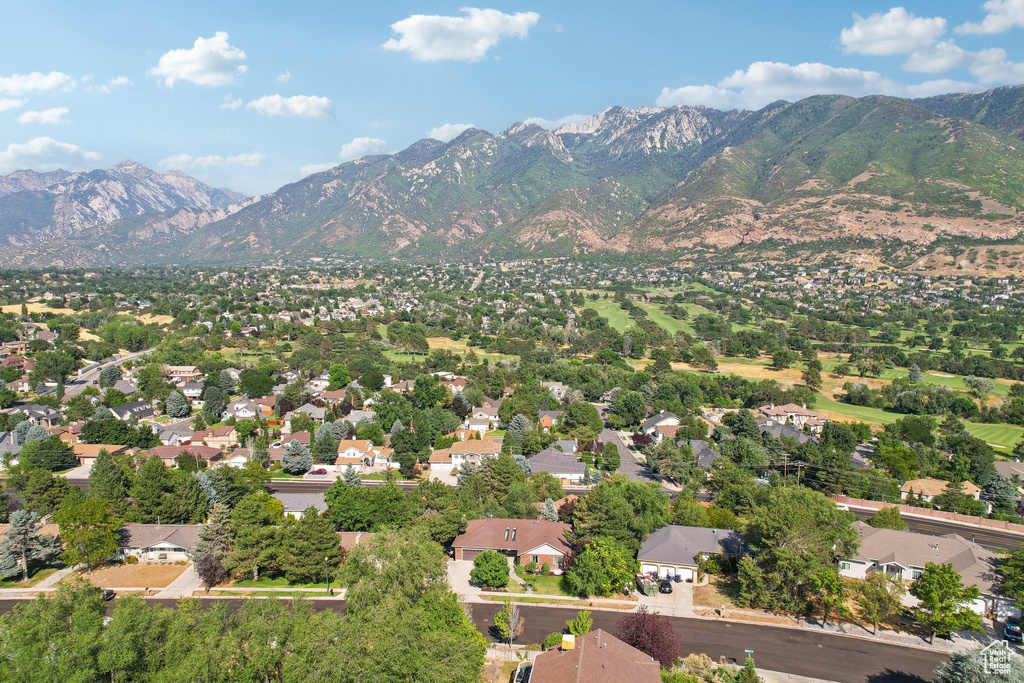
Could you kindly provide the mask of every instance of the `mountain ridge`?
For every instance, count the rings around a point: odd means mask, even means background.
[[[813,96],[794,103],[778,101],[756,111],[723,111],[701,106],[627,108],[615,105],[578,123],[568,123],[552,131],[520,121],[495,134],[473,127],[447,143],[425,138],[396,153],[366,157],[316,173],[262,196],[226,206],[183,206],[125,216],[64,239],[65,263],[118,258],[132,264],[253,262],[333,253],[367,257],[560,256],[585,253],[686,254],[815,244],[828,251],[836,240],[904,244],[919,250],[950,239],[1013,240],[1024,231],[1024,156],[1018,143],[1024,131],[1016,122],[1024,108],[1024,87],[913,100],[884,97]],[[21,245],[14,262],[43,266],[61,255],[55,244]],[[0,222],[13,195],[38,192],[42,180],[18,176],[19,193],[3,192],[5,178],[0,178]],[[948,116],[939,110],[960,112],[964,117]]]

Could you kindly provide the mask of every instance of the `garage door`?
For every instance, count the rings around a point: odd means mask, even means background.
[[[474,550],[467,549],[463,549],[462,554],[462,559],[470,561],[474,560],[482,551],[478,549]]]
[[[641,564],[641,573],[646,575],[656,573],[658,569],[657,565],[649,564]]]

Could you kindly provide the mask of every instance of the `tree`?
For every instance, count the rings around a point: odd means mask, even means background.
[[[207,593],[213,587],[230,578],[224,562],[231,552],[230,509],[224,504],[218,503],[213,506],[208,521],[199,529],[199,539],[193,549],[193,555],[197,572],[204,583]]]
[[[346,486],[357,487],[362,485],[362,481],[361,477],[353,467],[346,467],[343,472],[342,480]]]
[[[420,375],[415,380],[412,395],[414,400],[418,406],[425,409],[434,407],[444,402],[448,391],[446,387],[441,386],[436,376],[428,375]]]
[[[287,518],[282,529],[282,552],[281,569],[289,583],[315,582],[322,578],[327,579],[325,572],[336,572],[342,558],[337,535],[333,525],[325,518],[320,516],[315,507],[309,507],[299,519]]]
[[[165,412],[170,418],[179,419],[187,417],[191,413],[191,408],[184,396],[179,391],[174,391],[169,394],[165,404]]]
[[[982,489],[984,499],[990,502],[993,507],[993,511],[1005,515],[1015,515],[1017,504],[1017,491],[1011,480],[997,472]]]
[[[10,514],[9,529],[0,544],[0,576],[7,577],[21,573],[22,581],[28,581],[30,565],[49,558],[48,550],[53,544],[53,537],[40,535],[37,526],[40,515],[26,510],[17,510]]]
[[[823,382],[821,373],[822,365],[820,360],[816,359],[808,362],[806,367],[802,373],[802,379],[804,384],[809,388],[815,391],[821,389]]]
[[[878,528],[898,530],[907,530],[908,526],[902,519],[899,508],[895,506],[885,506],[877,511],[866,523],[873,527]]]
[[[122,379],[122,371],[119,365],[110,364],[104,367],[99,376],[99,385],[103,388],[111,387]]]
[[[558,510],[553,499],[549,498],[546,498],[541,509],[540,518],[548,521],[557,522],[558,520]]]
[[[477,555],[474,561],[470,576],[471,580],[485,587],[492,588],[504,588],[509,582],[509,568],[507,558],[503,555],[492,550],[485,550]]]
[[[622,420],[624,425],[634,425],[639,423],[644,417],[647,411],[647,403],[643,395],[638,392],[629,390],[623,390],[617,392],[613,398],[611,408],[612,412]]]
[[[69,566],[85,564],[90,568],[115,555],[119,551],[118,532],[122,522],[114,513],[109,502],[101,498],[91,498],[77,504],[59,509],[54,516],[54,521],[60,526],[60,536],[65,546],[63,557],[64,563]]]
[[[313,444],[312,455],[315,462],[324,464],[325,463],[333,464],[337,459],[339,442],[329,433],[324,433],[321,437],[317,438]]]
[[[992,393],[994,389],[994,384],[992,380],[987,378],[970,375],[963,378],[963,382],[969,393],[978,398],[984,398]]]
[[[559,420],[561,429],[568,433],[577,428],[588,428],[596,435],[602,431],[603,425],[599,412],[592,404],[584,401],[576,401],[569,405]]]
[[[804,610],[813,604],[815,596],[811,590],[814,578],[827,568],[835,567],[840,559],[852,556],[859,542],[858,535],[852,524],[854,517],[850,512],[839,510],[827,496],[806,487],[789,487],[770,488],[762,503],[755,501],[745,536],[755,552],[754,557],[746,556],[740,560],[740,598],[743,603],[767,609]]]
[[[642,605],[634,612],[624,614],[618,622],[614,634],[617,638],[657,660],[663,667],[670,669],[679,657],[680,641],[669,621],[656,611],[649,611],[646,605]]]
[[[923,380],[923,373],[920,367],[915,363],[910,367],[909,371],[908,378],[911,384],[920,384]]]
[[[615,539],[635,554],[650,532],[666,523],[669,518],[669,498],[655,482],[637,482],[628,480],[621,474],[616,474],[595,486],[588,495],[580,499],[574,514],[574,525],[578,533],[585,537],[605,536]]]
[[[75,369],[77,364],[72,356],[63,351],[42,351],[34,355],[34,366],[30,375],[30,382],[34,385],[51,379],[59,385],[63,385],[66,379]]]
[[[873,634],[877,634],[877,626],[879,621],[884,621],[901,610],[906,589],[906,583],[897,576],[890,575],[883,571],[870,571],[865,579],[857,584],[855,594],[861,615],[865,619],[873,623]]]
[[[998,565],[998,572],[1002,578],[1002,592],[1008,596],[1014,598],[1018,608],[1024,606],[1024,545],[1010,554],[1008,558]]]
[[[761,434],[759,426],[756,418],[750,410],[746,409],[738,410],[733,416],[733,418],[728,424],[729,428],[735,436],[745,438],[749,440],[760,440]]]
[[[921,602],[915,609],[916,616],[931,632],[930,642],[934,642],[935,634],[946,635],[954,631],[971,631],[982,632],[981,617],[971,609],[971,604],[981,596],[977,586],[964,586],[959,575],[950,563],[940,564],[928,562],[922,575],[911,584],[910,593]]]
[[[821,605],[823,613],[822,628],[826,627],[830,614],[835,611],[844,614],[847,610],[845,605],[847,596],[845,586],[835,567],[825,567],[812,577],[811,587],[817,600]]]
[[[354,546],[342,567],[342,575],[348,582],[349,587],[346,595],[347,609],[355,614],[370,610],[386,600],[396,599],[416,603],[429,591],[446,589],[447,581],[446,556],[441,546],[430,539],[425,529],[411,527],[403,529],[383,531]]]
[[[508,642],[511,653],[513,641],[521,635],[524,629],[525,621],[520,614],[518,607],[510,597],[505,600],[502,608],[494,617],[494,626],[501,640]]]
[[[582,637],[589,633],[592,627],[593,621],[590,610],[579,610],[576,617],[566,622],[566,628],[571,634],[578,638]]]
[[[293,475],[300,475],[309,471],[313,465],[313,459],[310,450],[296,440],[292,440],[286,445],[282,460],[282,469],[286,472]]]
[[[259,398],[269,393],[274,385],[274,381],[272,377],[252,368],[243,370],[240,374],[239,383],[239,388],[244,394],[250,398]]]
[[[959,652],[951,654],[950,659],[940,664],[935,672],[936,676],[932,683],[1018,683],[1024,679],[1024,666],[1018,658],[1007,656],[1005,660],[1009,668],[1007,671],[994,671],[989,664],[987,652],[988,648],[972,650],[968,652]]]
[[[351,376],[345,365],[339,363],[333,364],[328,368],[329,383],[327,389],[331,391],[335,391],[343,388],[351,382]]]
[[[211,424],[219,422],[226,405],[224,395],[219,387],[215,385],[208,385],[203,393],[204,406],[203,411],[206,418]]]
[[[710,372],[715,372],[718,368],[718,363],[711,348],[705,344],[701,343],[696,345],[692,349],[692,356],[690,362],[691,367],[700,370],[704,370]]]
[[[73,449],[56,435],[49,435],[44,440],[25,443],[18,455],[20,464],[27,468],[41,468],[52,472],[68,468],[76,462]]]
[[[798,359],[798,355],[789,349],[781,348],[773,352],[771,367],[776,370],[781,370],[790,368],[793,364]]]
[[[606,470],[612,472],[616,471],[619,467],[621,463],[618,447],[613,442],[606,442],[602,450],[601,461],[601,467]]]
[[[582,551],[574,559],[571,566],[563,577],[563,583],[568,592],[581,597],[587,597],[591,595],[607,596],[620,592],[633,581],[639,566],[630,550],[611,538],[598,537],[590,540]]]

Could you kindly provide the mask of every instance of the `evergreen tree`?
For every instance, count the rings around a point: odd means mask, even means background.
[[[214,505],[207,521],[199,531],[199,539],[193,550],[193,554],[198,572],[206,587],[207,591],[227,578],[225,563],[231,552],[231,536],[229,528],[230,518],[230,511],[228,507],[219,503]]]
[[[920,384],[923,380],[923,373],[920,367],[915,363],[910,367],[909,372],[909,380],[911,384]]]
[[[115,384],[122,379],[122,371],[120,367],[116,365],[108,365],[100,372],[99,383],[102,388],[112,387]]]
[[[313,446],[312,452],[313,458],[317,463],[323,463],[332,464],[337,460],[339,443],[332,436],[329,432],[325,432],[321,437],[317,438]]]
[[[132,503],[127,516],[133,521],[142,523],[171,522],[168,514],[174,506],[173,495],[173,475],[158,457],[154,456],[144,462],[137,472],[130,490]]]
[[[558,511],[553,500],[550,498],[545,499],[540,515],[541,519],[554,522],[558,522]]]
[[[16,576],[20,571],[23,581],[27,581],[29,577],[29,567],[45,547],[44,537],[38,533],[38,527],[39,515],[27,510],[18,510],[10,514],[10,526],[0,545],[0,577],[7,577]]]
[[[117,463],[106,449],[101,449],[89,473],[89,496],[104,499],[112,505],[115,511],[123,511],[127,505],[128,487],[128,477],[123,467]]]
[[[1017,489],[1008,478],[996,472],[983,488],[984,498],[992,504],[994,511],[1004,515],[1015,515],[1017,504]]]
[[[186,399],[180,392],[174,391],[169,394],[165,403],[165,413],[172,418],[179,419],[187,417],[191,413],[191,408]]]
[[[882,508],[873,516],[866,523],[872,527],[899,530],[908,530],[907,524],[903,521],[898,507],[892,506],[887,506]]]
[[[32,425],[26,432],[22,443],[25,444],[36,443],[45,441],[50,436],[46,430],[39,425]]]
[[[298,475],[304,474],[312,468],[313,460],[310,450],[296,440],[292,440],[287,445],[284,453],[282,457],[282,469],[289,474]]]
[[[281,568],[287,580],[292,583],[315,582],[321,579],[327,580],[326,572],[333,577],[337,571],[342,558],[337,534],[333,525],[326,519],[320,516],[315,508],[309,507],[298,520],[289,517],[282,529],[282,553]]]
[[[361,486],[362,480],[355,468],[351,467],[346,467],[343,472],[342,480],[346,485],[354,487],[357,486]]]

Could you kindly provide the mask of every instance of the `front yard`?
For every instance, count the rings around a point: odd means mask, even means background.
[[[162,588],[167,586],[182,574],[186,570],[186,565],[172,564],[121,564],[100,568],[90,573],[84,571],[81,575],[99,588]]]
[[[55,568],[37,569],[30,573],[30,579],[26,582],[20,581],[20,575],[13,579],[0,579],[0,589],[15,588],[28,588],[33,586],[42,580],[56,572]]]

